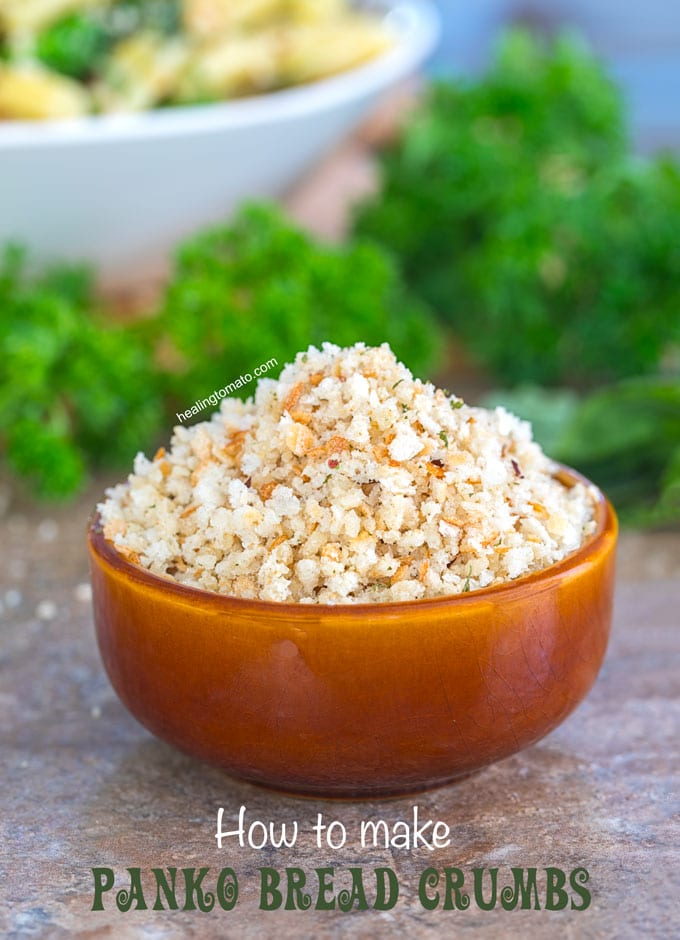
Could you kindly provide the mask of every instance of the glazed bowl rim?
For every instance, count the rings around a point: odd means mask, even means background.
[[[584,543],[563,559],[543,569],[521,577],[464,594],[445,595],[406,601],[325,604],[259,600],[223,594],[180,583],[153,573],[125,559],[104,536],[98,512],[94,512],[88,524],[87,537],[92,557],[99,567],[107,566],[129,580],[155,592],[167,595],[179,603],[186,602],[214,609],[249,611],[278,616],[288,611],[297,618],[313,620],[369,614],[373,617],[392,616],[410,611],[491,603],[497,599],[507,601],[517,597],[546,590],[588,562],[611,539],[615,540],[618,530],[618,522],[613,506],[598,487],[578,472],[561,464],[556,464],[555,478],[568,487],[580,483],[588,487],[595,498],[595,530]]]

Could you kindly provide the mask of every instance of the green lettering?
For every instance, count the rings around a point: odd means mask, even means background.
[[[101,867],[92,868],[92,872],[94,881],[94,897],[91,911],[104,911],[103,898],[103,894],[111,890],[114,884],[114,873],[111,868]]]
[[[128,868],[127,870],[130,875],[130,889],[121,889],[117,892],[116,899],[117,908],[122,912],[127,912],[131,909],[133,902],[136,902],[135,910],[146,910],[147,906],[144,898],[141,880],[141,868]]]
[[[218,903],[222,909],[228,911],[232,910],[236,905],[238,898],[238,882],[236,874],[231,867],[221,869],[218,877],[216,890]]]
[[[424,909],[432,911],[438,907],[440,898],[438,892],[435,892],[433,897],[429,897],[426,888],[437,888],[440,879],[439,872],[434,868],[428,868],[423,871],[419,880],[418,891],[419,902]]]
[[[264,867],[260,869],[260,909],[270,911],[279,909],[284,901],[281,892],[277,889],[280,881],[280,876],[276,869]]]
[[[443,907],[444,910],[466,910],[470,905],[470,898],[468,894],[462,891],[465,879],[464,872],[459,868],[450,868],[448,867],[444,869],[445,881],[445,901]]]
[[[156,898],[153,906],[153,910],[165,910],[160,896],[162,891],[168,905],[168,909],[177,910],[179,906],[176,897],[175,891],[176,875],[177,870],[174,866],[167,869],[170,876],[170,884],[163,870],[159,868],[152,868],[156,883]]]
[[[517,867],[511,869],[515,885],[504,887],[501,892],[501,903],[504,909],[511,910],[515,908],[519,902],[520,909],[531,909],[540,910],[537,881],[537,868],[531,868],[525,869]]]
[[[579,911],[585,910],[590,906],[591,900],[591,892],[585,886],[590,877],[588,872],[584,867],[579,867],[572,871],[569,879],[571,888],[579,897],[582,903],[576,903],[572,897],[571,903],[571,909]]]
[[[362,869],[353,867],[349,869],[352,880],[352,885],[351,890],[344,890],[339,892],[338,897],[338,907],[343,911],[347,912],[355,908],[358,910],[367,910],[369,906],[367,902],[363,886]]]
[[[485,901],[483,892],[485,868],[473,868],[475,902],[479,909],[488,911],[493,909],[496,905],[497,901],[497,880],[498,868],[489,868],[489,873],[491,881],[491,896],[489,901]]]
[[[202,867],[196,876],[196,868],[182,868],[185,882],[185,902],[183,910],[188,911],[198,909],[203,912],[208,912],[212,910],[215,904],[215,895],[211,892],[204,892],[201,885],[203,880],[210,870],[208,867]]]
[[[334,875],[334,868],[330,867],[315,868],[319,886],[315,909],[320,910],[331,910],[335,909],[336,902],[334,897],[328,897],[329,892],[333,892],[333,884],[332,879]]]
[[[549,867],[545,869],[547,880],[545,910],[562,910],[567,907],[569,900],[568,894],[564,888],[566,877],[564,872],[557,868]]]
[[[374,910],[385,911],[390,910],[395,907],[399,896],[399,885],[397,877],[394,871],[387,867],[380,867],[375,869],[376,883],[376,899],[374,905]]]
[[[306,910],[310,908],[312,903],[311,895],[303,892],[306,882],[306,877],[304,871],[300,868],[292,867],[286,868],[287,888],[285,910]]]

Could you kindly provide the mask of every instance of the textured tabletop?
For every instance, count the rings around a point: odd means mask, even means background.
[[[75,506],[55,512],[16,503],[0,515],[0,769],[0,936],[11,938],[111,938],[115,940],[294,938],[488,938],[492,940],[630,940],[680,937],[680,823],[680,533],[625,534],[620,544],[615,619],[607,660],[594,689],[575,714],[541,743],[453,786],[406,799],[360,803],[299,800],[240,783],[171,749],[148,734],[120,705],[102,669],[94,639],[84,539],[87,516],[103,488],[101,482]],[[592,900],[587,910],[545,910],[543,889],[538,910],[479,909],[426,911],[417,894],[422,871],[461,868],[469,880],[473,868],[498,868],[499,886],[507,883],[511,868],[535,869],[542,890],[547,866],[569,872],[585,866]],[[363,868],[369,903],[376,893],[370,881],[374,867],[388,867],[396,873],[400,891],[396,908],[386,911],[259,911],[259,868],[300,868],[312,878],[316,867],[334,866],[337,890],[349,885],[348,868]],[[147,885],[151,868],[210,868],[205,888],[214,891],[217,872],[231,866],[239,879],[239,901],[232,911],[153,911],[155,891],[146,896],[149,910],[117,911],[114,891],[130,885],[127,868],[141,868]],[[347,200],[371,189],[375,171],[363,143],[349,142],[307,179],[290,203],[298,219],[333,237],[345,227]],[[383,819],[392,832],[395,823],[411,820],[416,805],[422,818],[445,822],[451,829],[451,846],[433,851],[358,847],[360,821]],[[219,851],[214,836],[218,809],[224,808],[223,828],[233,829],[242,804],[248,819],[300,825],[300,836],[293,849],[241,849],[230,837]],[[345,825],[349,839],[342,850],[317,849],[310,827],[320,813]],[[93,867],[113,869],[117,884],[103,897],[104,911],[93,911]],[[459,373],[449,386],[467,394]],[[380,137],[385,128],[374,125],[370,133]]]
[[[4,609],[0,623],[0,713],[3,786],[0,849],[0,932],[7,937],[218,938],[391,937],[404,930],[409,937],[600,938],[674,937],[678,935],[679,790],[680,688],[680,534],[623,537],[614,628],[604,670],[587,700],[565,724],[539,744],[456,785],[405,799],[353,804],[294,799],[235,781],[178,753],[150,736],[121,707],[102,672],[93,632],[83,535],[93,493],[77,507],[57,512],[15,509],[0,522],[3,551],[0,597]],[[498,868],[499,886],[512,867],[537,868],[540,887],[546,865],[566,871],[586,867],[592,900],[586,911],[541,909],[519,910],[426,910],[418,897],[418,879],[427,867]],[[113,890],[104,896],[104,911],[93,913],[93,866],[113,869],[117,888],[126,886],[127,868],[171,867],[210,867],[209,880],[226,866],[235,869],[241,893],[233,911],[153,911],[153,891],[146,911],[118,912]],[[372,869],[385,865],[396,873],[401,894],[391,911],[259,911],[259,868],[301,868],[311,877],[320,866],[335,866],[336,889],[348,886],[348,867],[363,867],[370,904]],[[416,804],[421,818],[445,821],[451,828],[451,846],[441,849],[359,848],[357,836],[361,820],[411,821]],[[219,851],[214,840],[217,809],[224,807],[224,829],[233,829],[241,804],[247,806],[247,820],[299,823],[300,834],[294,849],[241,849],[230,836]],[[319,812],[344,824],[349,836],[342,850],[317,849],[310,829]]]

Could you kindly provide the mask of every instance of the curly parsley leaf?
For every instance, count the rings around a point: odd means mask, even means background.
[[[407,292],[390,257],[373,245],[357,242],[335,247],[318,242],[291,223],[279,209],[265,205],[251,205],[240,212],[230,223],[190,238],[179,250],[174,274],[166,293],[159,328],[171,337],[178,355],[184,359],[183,366],[169,381],[178,401],[188,404],[273,357],[282,365],[307,346],[329,341],[346,346],[362,340],[371,346],[388,341],[397,355],[418,373],[429,371],[440,345],[439,332],[427,308]],[[243,395],[252,395],[253,385],[243,388]]]
[[[481,79],[435,83],[399,138],[382,156],[382,190],[359,210],[356,231],[383,244],[401,260],[408,285],[436,309],[478,361],[488,367],[500,383],[510,386],[526,383],[591,387],[624,377],[655,373],[672,343],[680,341],[680,293],[676,274],[680,268],[680,169],[671,159],[642,160],[629,154],[620,95],[602,67],[577,40],[566,37],[549,46],[520,30],[507,35],[494,66]]]
[[[37,494],[46,498],[66,498],[78,491],[90,469],[113,463],[127,464],[136,451],[155,439],[162,424],[162,407],[150,355],[135,328],[114,326],[104,321],[98,311],[90,276],[85,270],[61,268],[36,279],[28,275],[21,252],[11,248],[0,262],[0,380],[0,431],[9,465],[32,484]]]

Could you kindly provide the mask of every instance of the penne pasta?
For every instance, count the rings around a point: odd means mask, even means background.
[[[280,39],[272,30],[252,36],[238,36],[214,43],[204,49],[201,55],[194,57],[187,69],[179,88],[180,99],[184,101],[200,101],[243,96],[273,89],[279,84]]]
[[[36,120],[74,118],[86,114],[90,109],[89,95],[81,85],[68,79],[34,67],[14,68],[0,65],[0,120]]]
[[[205,39],[211,39],[220,34],[231,33],[237,30],[254,29],[266,26],[283,15],[287,5],[286,0],[185,0],[183,5],[185,28],[190,35]]]
[[[101,81],[96,84],[94,90],[95,101],[101,111],[110,112],[147,110],[175,96],[177,92],[182,74],[188,59],[188,51],[185,43],[180,39],[162,37],[149,33],[135,35],[118,46],[111,58]]]
[[[345,19],[342,30],[338,30],[334,24],[323,23],[292,27],[282,31],[280,69],[282,83],[288,85],[310,82],[353,68],[383,53],[389,46],[389,37],[381,24],[364,17],[354,16]]]
[[[0,120],[43,120],[87,114],[145,110],[160,106],[230,99],[314,81],[352,68],[383,53],[391,44],[391,34],[380,17],[358,11],[348,0],[0,0]]]

